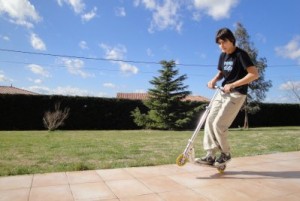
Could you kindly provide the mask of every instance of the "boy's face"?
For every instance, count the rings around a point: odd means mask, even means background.
[[[227,53],[225,54],[230,54],[235,50],[235,46],[233,44],[230,40],[226,39],[225,40],[219,39],[218,42],[220,48],[222,52]]]

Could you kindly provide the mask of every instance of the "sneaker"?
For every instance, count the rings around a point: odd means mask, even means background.
[[[217,157],[219,158],[215,161],[214,166],[218,166],[217,167],[224,165],[231,160],[231,156],[230,153],[226,154],[225,153],[221,153],[220,157]]]
[[[197,163],[207,165],[213,165],[215,163],[216,157],[213,157],[209,155],[206,156],[201,158],[196,158],[195,161]]]

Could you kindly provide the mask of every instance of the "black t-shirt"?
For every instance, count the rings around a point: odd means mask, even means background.
[[[221,53],[219,60],[218,69],[222,72],[224,79],[222,83],[222,87],[223,85],[232,83],[246,76],[248,72],[247,73],[247,68],[254,65],[249,56],[245,51],[237,47],[236,46],[236,50],[231,54]],[[246,85],[240,86],[235,88],[235,91],[246,95],[248,90],[248,84]]]

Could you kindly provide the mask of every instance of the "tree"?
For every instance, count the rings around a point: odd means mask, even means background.
[[[265,80],[265,75],[264,77],[265,70],[267,66],[267,59],[265,58],[258,58],[258,51],[254,46],[252,42],[250,42],[250,37],[247,32],[247,31],[243,26],[241,23],[237,23],[237,27],[235,31],[236,43],[237,46],[245,50],[249,55],[254,64],[258,69],[260,75],[259,79],[249,84],[249,89],[247,98],[243,107],[243,109],[245,112],[244,128],[248,128],[249,127],[248,118],[248,113],[253,114],[260,110],[258,103],[264,100],[266,96],[266,93],[272,85],[272,84],[271,80]]]
[[[70,108],[66,108],[62,111],[61,109],[60,111],[60,103],[56,103],[55,106],[55,110],[52,112],[49,111],[45,112],[43,119],[44,125],[49,131],[53,131],[57,129],[58,127],[63,125],[65,120],[68,118],[69,114],[69,112]]]
[[[289,95],[292,98],[290,99],[295,99],[296,102],[297,100],[300,104],[300,81],[289,81],[287,82],[283,84],[282,83],[281,89],[284,90],[288,91]]]
[[[194,111],[190,110],[188,112],[187,107],[188,102],[181,101],[192,92],[185,90],[189,87],[182,82],[188,77],[185,75],[177,76],[179,72],[175,69],[176,65],[172,59],[171,61],[161,61],[162,69],[158,71],[160,74],[160,76],[152,78],[154,79],[149,82],[155,87],[148,90],[148,99],[144,103],[149,110],[147,114],[142,114],[139,108],[136,108],[132,113],[134,120],[137,125],[145,128],[156,129],[173,130],[182,128],[191,121]]]

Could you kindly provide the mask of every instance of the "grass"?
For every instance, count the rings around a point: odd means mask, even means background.
[[[193,132],[191,131],[165,131],[143,130],[136,130],[132,131],[57,131],[53,132],[43,131],[0,131],[0,176],[53,172],[85,170],[145,166],[151,166],[165,164],[174,164],[177,157],[182,152]],[[274,153],[279,152],[300,151],[300,127],[279,127],[275,128],[255,128],[247,130],[234,129],[230,130],[230,140],[233,157]],[[196,155],[203,155],[202,145],[203,131],[201,131],[198,137],[195,145],[196,149]]]

